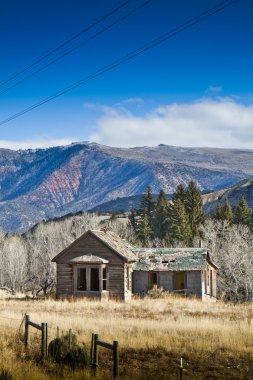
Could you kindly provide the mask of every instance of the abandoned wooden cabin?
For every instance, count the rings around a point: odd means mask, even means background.
[[[65,249],[52,260],[57,263],[57,284],[56,293],[57,297],[76,296],[89,296],[102,298],[105,297],[117,297],[126,300],[131,297],[132,291],[132,270],[133,264],[139,259],[128,244],[115,234],[104,230],[99,231],[89,230]]]
[[[80,296],[103,298],[113,297],[126,300],[131,298],[132,293],[144,294],[154,287],[160,287],[167,291],[194,295],[203,299],[209,297],[216,297],[216,277],[217,267],[211,262],[208,251],[203,248],[168,248],[162,249],[134,248],[114,233],[103,230],[99,231],[89,230],[60,253],[53,260],[57,266],[57,280],[56,293],[57,297]]]

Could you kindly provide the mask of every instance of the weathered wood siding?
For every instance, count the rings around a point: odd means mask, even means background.
[[[186,274],[187,279],[186,282],[186,294],[195,295],[198,297],[202,298],[202,279],[201,270],[196,270],[194,271],[188,271]]]
[[[217,269],[215,269],[212,265],[208,264],[207,264],[206,268],[202,273],[202,283],[203,293],[203,297],[212,297],[216,298],[217,296]]]
[[[146,294],[150,288],[151,289],[150,277],[152,272],[146,271],[133,271],[133,293]],[[185,293],[195,295],[199,297],[203,297],[202,296],[201,270],[197,271],[186,271],[186,286]],[[157,273],[158,287],[162,288],[166,291],[174,291],[174,278],[175,272],[171,271],[161,271]]]
[[[57,263],[57,281],[56,296],[58,297],[69,296],[73,295],[73,269],[71,265],[63,263],[59,263],[58,265]]]
[[[73,270],[72,265],[68,263],[70,260],[86,254],[91,254],[100,257],[109,261],[107,266],[109,274],[108,276],[109,292],[109,296],[124,299],[128,298],[127,290],[125,284],[126,280],[125,277],[126,265],[124,260],[111,249],[104,244],[91,234],[87,234],[60,257],[57,261],[57,296],[60,297],[74,295]]]
[[[133,271],[133,275],[132,276],[133,280],[132,289],[133,289],[133,293],[139,294],[146,293],[149,289],[149,272],[147,271]]]
[[[158,276],[158,286],[163,288],[164,290],[168,291],[172,291],[173,289],[173,272],[160,272]]]

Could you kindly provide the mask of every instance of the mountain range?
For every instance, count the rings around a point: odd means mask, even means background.
[[[186,148],[163,145],[151,147],[117,148],[86,142],[45,149],[12,150],[6,149],[0,149],[0,228],[6,231],[24,232],[35,224],[42,220],[55,218],[69,213],[73,213],[83,210],[89,210],[101,204],[118,198],[135,196],[143,193],[148,185],[152,186],[154,193],[158,193],[162,187],[168,194],[173,192],[179,183],[186,185],[192,179],[197,183],[201,190],[213,190],[218,191],[225,189],[246,178],[253,178],[253,150],[244,150],[205,148]]]

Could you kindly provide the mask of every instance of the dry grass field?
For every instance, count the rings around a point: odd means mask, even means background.
[[[98,333],[102,340],[110,342],[118,339],[120,350],[120,374],[122,379],[179,379],[180,357],[184,358],[184,379],[253,379],[253,309],[251,304],[232,305],[220,302],[202,301],[171,296],[163,298],[153,299],[154,298],[134,299],[126,303],[113,301],[75,300],[56,301],[52,300],[32,300],[0,299],[0,321],[1,341],[0,370],[5,369],[10,371],[15,379],[29,379],[33,380],[56,379],[91,379],[92,375],[89,369],[85,371],[73,371],[67,368],[58,366],[48,360],[41,362],[37,353],[39,342],[39,335],[34,329],[31,335],[31,351],[26,353],[18,335],[22,319],[25,313],[29,314],[32,321],[38,323],[47,322],[49,326],[49,341],[56,336],[57,325],[63,333],[71,328],[81,342],[85,342],[89,350],[91,338],[91,333]],[[101,348],[99,356],[100,365],[97,379],[111,379],[111,354]]]

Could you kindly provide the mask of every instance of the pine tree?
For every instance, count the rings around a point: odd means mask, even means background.
[[[169,208],[167,199],[164,191],[160,190],[159,196],[154,210],[152,223],[154,236],[160,239],[164,239],[166,236],[168,232],[169,220]]]
[[[219,202],[216,207],[215,213],[214,215],[214,219],[218,220],[222,220],[222,206]]]
[[[175,193],[173,195],[173,202],[177,200],[177,199],[181,200],[184,205],[186,199],[187,193],[185,187],[181,184],[179,184],[176,189]]]
[[[155,207],[155,202],[152,190],[153,189],[149,186],[143,196],[141,200],[141,218],[143,219],[145,213],[147,220],[147,221],[151,231],[151,234],[153,231],[153,225],[152,227],[153,219],[153,215]]]
[[[231,226],[233,223],[233,218],[234,220],[233,213],[229,200],[228,202],[228,199],[225,199],[224,203],[221,205],[217,205],[215,215],[214,214],[215,219],[223,221],[227,221]]]
[[[135,209],[133,208],[131,208],[130,213],[128,217],[130,223],[133,228],[134,232],[138,231],[137,230],[137,213]]]
[[[149,240],[151,239],[152,235],[152,230],[149,223],[148,215],[146,209],[144,209],[143,212],[142,217],[138,224],[137,229],[137,235],[143,246],[146,246]]]
[[[250,208],[248,206],[245,197],[242,197],[236,207],[234,208],[233,213],[233,219],[234,223],[239,224],[244,224],[249,225],[251,221],[251,216],[252,212]]]
[[[191,232],[189,220],[189,217],[186,211],[185,207],[183,203],[180,199],[176,199],[173,205],[171,215],[171,219],[170,232],[171,240],[177,243],[177,242],[181,242],[186,245],[190,245],[191,236]]]
[[[197,187],[194,181],[190,181],[186,190],[185,207],[187,214],[188,214],[192,241],[195,237],[199,237],[199,233],[198,229],[199,225],[204,221],[203,206],[202,199],[200,190]]]
[[[155,205],[155,202],[152,189],[149,185],[141,200],[141,208],[142,212],[144,209],[146,213],[149,220],[151,221]]]

